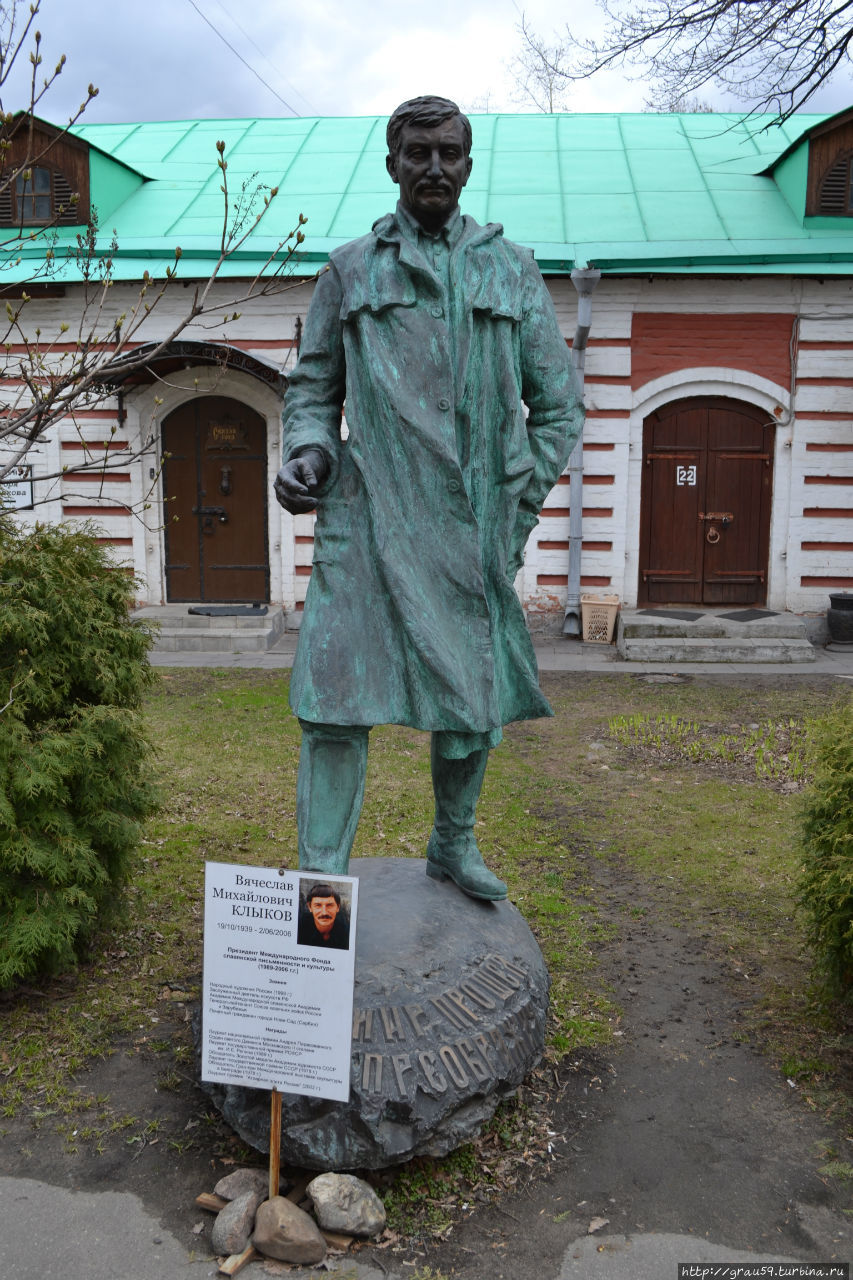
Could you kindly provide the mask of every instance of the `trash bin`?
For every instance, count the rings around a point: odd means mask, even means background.
[[[827,625],[830,641],[834,643],[853,644],[853,593],[847,592],[829,594],[830,607],[827,613]]]
[[[581,604],[584,642],[607,644],[612,642],[619,605],[619,595],[608,595],[600,597],[589,595],[581,595]]]

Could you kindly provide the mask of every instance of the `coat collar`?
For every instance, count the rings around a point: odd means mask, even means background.
[[[385,215],[374,223],[372,230],[378,241],[398,247],[400,262],[415,268],[423,268],[422,256],[418,250],[416,236],[402,229],[399,215],[400,204],[394,214]],[[503,235],[503,226],[498,223],[488,223],[481,227],[471,216],[461,214],[457,209],[457,216],[462,227],[455,241],[451,241],[451,248],[473,248]]]

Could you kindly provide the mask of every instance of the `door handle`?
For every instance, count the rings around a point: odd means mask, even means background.
[[[228,522],[228,516],[225,508],[217,506],[200,506],[192,508],[192,514],[204,517],[218,517],[219,523],[224,524]]]

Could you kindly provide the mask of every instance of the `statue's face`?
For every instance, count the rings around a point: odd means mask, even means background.
[[[399,184],[401,201],[406,209],[426,228],[432,230],[442,226],[458,204],[460,192],[467,182],[472,166],[471,158],[465,154],[464,135],[460,117],[452,117],[436,126],[404,126],[397,154],[387,156],[386,166],[393,181]]]
[[[315,926],[321,935],[326,936],[332,929],[339,911],[339,907],[334,897],[313,897],[308,904],[308,908],[314,920]]]

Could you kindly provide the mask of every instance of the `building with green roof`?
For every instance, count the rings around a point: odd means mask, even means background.
[[[572,341],[578,311],[573,269],[598,269],[586,369],[581,588],[635,606],[755,607],[822,615],[829,590],[853,590],[853,109],[834,116],[798,115],[778,126],[769,117],[711,114],[473,115],[473,169],[461,209],[479,222],[500,221],[508,237],[531,248],[548,282],[567,341]],[[144,581],[147,604],[270,602],[296,624],[311,569],[313,517],[284,514],[268,496],[279,461],[279,413],[316,274],[336,247],[366,232],[397,200],[385,167],[385,118],[359,117],[84,124],[53,139],[42,161],[52,216],[61,208],[50,271],[45,275],[45,239],[37,236],[4,264],[7,290],[39,280],[26,317],[44,333],[78,317],[85,285],[75,250],[84,212],[96,208],[102,232],[95,254],[111,257],[113,282],[107,311],[131,306],[144,272],[161,281],[181,248],[177,275],[143,333],[149,343],[161,342],[181,318],[196,283],[207,279],[220,253],[224,207],[216,142],[225,142],[230,214],[256,190],[278,189],[266,212],[222,266],[213,295],[224,307],[215,325],[187,327],[147,370],[55,432],[29,456],[40,518],[97,518],[107,538]],[[532,626],[560,630],[567,589],[569,486],[560,482],[547,500],[517,583]],[[227,303],[254,276],[272,271],[300,214],[305,238],[288,264],[288,287],[272,289],[226,321]],[[79,470],[86,444],[106,439],[127,450],[128,466],[98,484]],[[37,223],[36,193],[11,190],[0,203],[0,225],[15,226],[28,199],[28,221]],[[78,196],[73,210],[59,202],[70,189]]]

